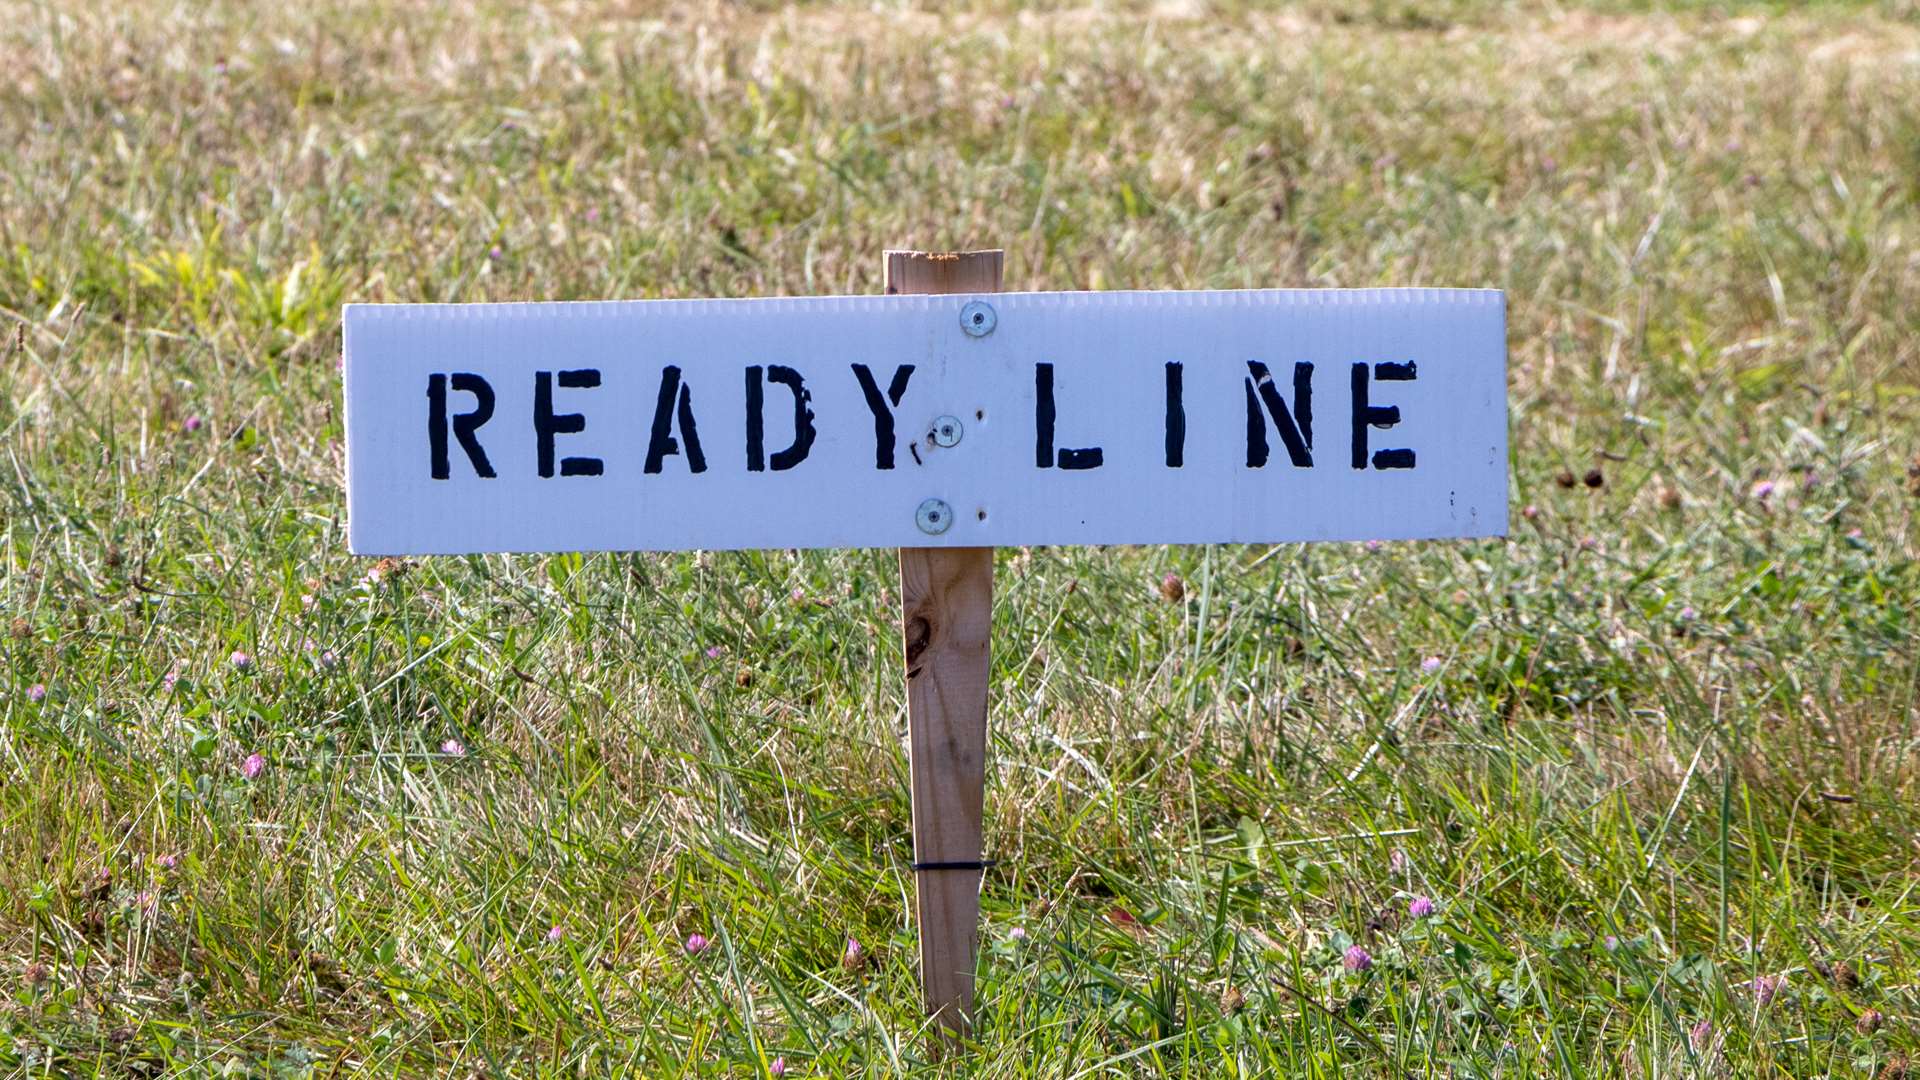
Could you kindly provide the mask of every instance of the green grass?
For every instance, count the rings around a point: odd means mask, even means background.
[[[1648,9],[1325,1],[1279,12],[1200,4],[1043,11],[507,4],[117,5],[0,0],[0,596],[0,1068],[22,1075],[764,1075],[777,1056],[792,1075],[1898,1077],[1920,1040],[1920,256],[1920,31],[1912,5]],[[1514,536],[1438,545],[1002,551],[998,567],[978,1048],[929,1066],[917,1003],[895,563],[890,552],[449,558],[374,566],[345,554],[337,361],[341,302],[877,292],[883,247],[1005,246],[1017,289],[1490,284],[1510,290]],[[1375,958],[1363,975],[1341,967],[1351,942]]]

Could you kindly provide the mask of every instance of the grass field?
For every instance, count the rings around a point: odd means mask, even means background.
[[[1429,1077],[1906,1076],[1920,1025],[1920,20],[1913,5],[1665,9],[1326,0],[1277,11],[1200,3],[939,14],[887,5],[780,8],[591,3],[148,5],[0,0],[0,547],[5,553],[0,729],[0,1069],[10,1075],[809,1075]],[[343,301],[874,293],[884,246],[1005,246],[1013,289],[1490,284],[1510,290],[1513,536],[1435,545],[1002,551],[998,572],[978,1048],[946,1064],[926,1062],[915,969],[895,567],[889,551],[355,561],[345,553],[338,355]]]

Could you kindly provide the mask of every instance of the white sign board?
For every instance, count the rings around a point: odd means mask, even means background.
[[[463,305],[349,305],[344,313],[350,546],[358,554],[1356,540],[1504,535],[1507,521],[1504,295],[1498,291],[1413,289],[1021,294]]]

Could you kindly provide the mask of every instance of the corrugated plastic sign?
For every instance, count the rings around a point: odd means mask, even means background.
[[[360,554],[1317,541],[1502,535],[1508,522],[1504,295],[1496,290],[1405,290],[1068,293],[455,305],[348,305],[345,316],[350,547]]]

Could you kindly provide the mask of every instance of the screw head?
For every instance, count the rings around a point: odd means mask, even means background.
[[[951,447],[960,443],[964,430],[960,419],[950,415],[942,415],[933,422],[930,432],[930,437],[935,445],[941,447]]]
[[[967,335],[977,338],[985,337],[993,332],[997,324],[997,314],[992,306],[983,301],[975,300],[964,304],[960,313],[960,326]]]
[[[918,505],[915,518],[917,525],[922,532],[931,535],[941,535],[950,528],[953,517],[952,511],[948,503],[938,498],[928,498]]]

